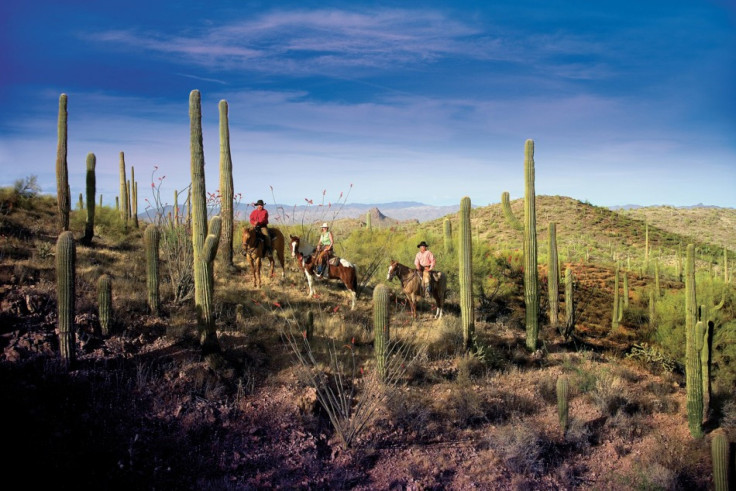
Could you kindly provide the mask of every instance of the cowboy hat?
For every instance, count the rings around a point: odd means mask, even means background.
[[[255,206],[262,205],[260,206],[264,206],[265,205],[263,201],[264,200],[259,199],[255,204]]]
[[[429,247],[427,243],[424,241],[420,242],[417,246],[417,248],[422,247],[420,246]]]
[[[323,224],[322,222],[321,228],[329,228],[328,224],[325,221]]]

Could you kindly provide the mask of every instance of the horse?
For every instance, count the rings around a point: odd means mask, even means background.
[[[424,288],[421,276],[417,270],[408,267],[391,259],[388,270],[387,281],[391,281],[394,277],[398,277],[405,295],[410,305],[412,316],[415,320],[417,318],[416,305],[417,301],[422,295]],[[432,290],[431,294],[435,301],[436,309],[435,319],[441,318],[443,314],[443,308],[447,284],[447,277],[443,272],[433,271],[431,273]]]
[[[254,228],[244,227],[242,234],[242,241],[243,253],[249,260],[253,273],[253,285],[257,288],[261,288],[261,273],[262,259],[267,258],[270,263],[270,277],[273,278],[275,271],[275,261],[273,255],[273,251],[275,251],[282,269],[282,278],[285,278],[285,265],[284,252],[285,246],[284,237],[281,231],[275,228],[268,227],[271,237],[271,243],[272,247],[270,253],[266,254],[264,240]]]
[[[328,267],[326,271],[326,277],[323,272],[323,279],[340,279],[350,293],[351,297],[351,310],[355,310],[357,295],[357,273],[355,265],[342,258],[331,258],[328,263]],[[302,244],[299,237],[290,235],[292,257],[296,258],[298,268],[306,275],[309,288],[309,297],[313,297],[316,293],[313,285],[315,272],[314,271],[316,264],[316,256],[315,247]]]

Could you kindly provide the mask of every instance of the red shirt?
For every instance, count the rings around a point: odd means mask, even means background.
[[[436,263],[434,255],[427,248],[424,252],[420,251],[416,253],[415,260],[415,267],[420,270],[420,266],[430,270],[434,269]]]
[[[252,226],[268,226],[268,211],[265,209],[259,209],[257,208],[251,212],[250,217],[250,222]]]

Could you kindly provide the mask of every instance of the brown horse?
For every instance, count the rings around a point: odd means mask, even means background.
[[[417,319],[416,304],[418,299],[421,298],[424,290],[421,277],[417,270],[408,267],[392,259],[388,270],[387,281],[391,281],[394,277],[398,277],[404,292],[409,302],[413,319]],[[436,311],[435,318],[441,318],[443,314],[443,308],[446,291],[447,282],[447,278],[444,273],[437,271],[432,271],[431,275],[432,293],[436,306]]]
[[[342,258],[332,258],[328,263],[327,275],[322,277],[326,279],[340,279],[351,294],[351,310],[355,310],[357,295],[357,274],[355,265]],[[301,244],[299,236],[290,236],[292,257],[296,258],[298,267],[303,271],[307,279],[309,290],[309,296],[313,297],[315,294],[313,283],[315,274],[314,269],[316,265],[315,261],[316,257],[315,248]]]
[[[254,287],[261,288],[261,275],[262,259],[267,258],[270,263],[270,277],[273,278],[275,271],[275,261],[273,255],[273,251],[275,251],[282,269],[282,278],[285,278],[285,267],[284,250],[285,248],[284,237],[281,231],[275,228],[268,227],[271,237],[271,241],[272,247],[270,252],[266,254],[264,240],[254,228],[244,227],[242,234],[242,241],[243,253],[249,260],[253,273],[253,281]]]

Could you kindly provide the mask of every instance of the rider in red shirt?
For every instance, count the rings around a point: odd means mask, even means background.
[[[267,226],[268,226],[268,212],[264,207],[264,202],[259,199],[255,204],[255,208],[251,213],[249,219],[252,226],[257,229],[259,228],[264,240],[266,251],[270,251],[271,247],[271,240]]]

